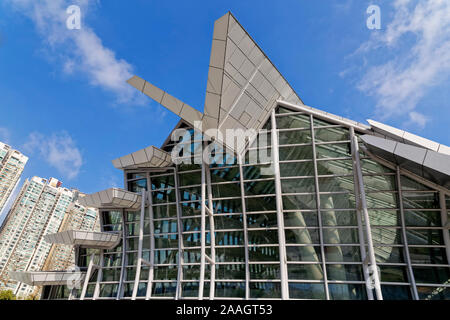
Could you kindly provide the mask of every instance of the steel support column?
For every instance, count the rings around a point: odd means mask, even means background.
[[[380,278],[378,272],[378,268],[376,262],[372,237],[370,224],[370,220],[368,211],[364,187],[363,177],[360,162],[358,138],[354,135],[351,141],[352,148],[352,152],[354,156],[356,168],[356,175],[358,183],[360,200],[361,205],[358,209],[362,214],[364,221],[365,228],[368,247],[368,257],[372,268],[372,272],[371,277],[373,277],[374,287],[376,294],[378,300],[383,300],[382,292],[381,291]]]
[[[250,276],[249,260],[248,237],[247,216],[246,212],[245,193],[244,181],[243,162],[242,155],[239,155],[238,159],[239,167],[240,183],[241,197],[243,217],[244,240],[245,252],[245,299],[250,299],[250,290],[249,286]]]
[[[276,109],[272,110],[271,119],[272,130],[271,135],[273,164],[275,180],[276,201],[277,215],[278,233],[279,243],[280,269],[281,291],[281,298],[285,300],[290,298],[289,297],[288,281],[286,249],[284,223],[283,210],[280,171],[279,158],[278,137],[275,114],[275,110]]]
[[[327,268],[326,270],[324,243],[323,227],[323,223],[321,213],[321,206],[319,185],[318,178],[317,158],[315,140],[314,123],[314,119],[312,114],[310,114],[310,125],[312,145],[313,160],[314,174],[314,180],[316,192],[316,202],[318,217],[319,232],[320,242],[321,255],[322,259],[322,265],[324,281],[325,291],[326,300],[330,300],[330,297],[328,285]]]
[[[154,231],[154,217],[153,204],[153,200],[151,192],[151,178],[148,172],[147,180],[148,190],[149,213],[150,237],[150,260],[148,281],[147,283],[146,300],[149,300],[152,294],[152,289],[154,273],[155,246]]]
[[[139,233],[138,254],[138,258],[137,262],[135,278],[134,283],[132,295],[132,300],[135,300],[137,295],[140,276],[142,263],[142,254],[143,244],[144,228],[145,208],[147,191],[143,188],[142,193],[141,208],[139,226]]]
[[[361,215],[361,210],[358,209],[356,212],[358,227],[358,232],[360,248],[361,259],[363,263],[363,273],[366,285],[366,292],[369,300],[374,300],[373,291],[367,284],[369,283],[370,279],[370,273],[368,267],[368,258],[366,249],[365,244],[365,239],[363,227],[363,223]],[[360,189],[359,183],[356,172],[357,172],[360,165],[356,160],[353,142],[351,145],[353,168],[354,187],[356,204],[357,208],[361,208],[361,195],[359,191]],[[350,126],[350,138],[352,142],[355,136],[354,128]]]
[[[414,274],[412,269],[410,256],[409,252],[407,234],[406,235],[405,219],[402,190],[400,170],[398,166],[396,168],[396,179],[398,190],[400,213],[401,224],[402,234],[405,256],[406,261],[408,270],[408,277],[412,288],[413,296],[414,300],[419,300]]]
[[[215,223],[214,218],[213,201],[211,181],[211,175],[209,165],[206,171],[206,178],[208,198],[209,219],[210,225],[210,232],[211,250],[210,257],[212,261],[210,264],[211,268],[210,275],[210,297],[209,295],[210,300],[213,300],[215,296],[215,280],[216,268],[215,261],[216,263],[215,250]]]

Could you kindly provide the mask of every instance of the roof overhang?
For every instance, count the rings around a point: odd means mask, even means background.
[[[100,232],[68,230],[68,231],[61,232],[54,234],[49,234],[44,236],[45,240],[48,242],[55,244],[73,245],[80,246],[87,248],[111,249],[117,246],[120,242],[121,237],[119,233]]]
[[[111,188],[106,190],[105,190],[85,196],[79,199],[79,203],[84,206],[92,207],[100,209],[139,209],[141,205],[142,197],[140,194],[135,193],[121,189],[117,188]]]
[[[424,178],[434,182],[450,190],[450,155],[440,153],[427,149],[407,144],[370,135],[364,135],[360,137],[368,150],[375,155],[380,157]]]
[[[112,162],[115,168],[123,170],[126,169],[153,168],[168,167],[172,162],[170,154],[154,146],[150,146],[148,147],[132,153],[128,155],[112,160]]]
[[[450,155],[450,147],[419,136],[413,134],[403,130],[402,130],[370,119],[366,121],[371,125],[371,129],[375,132],[397,141],[403,143],[420,147],[424,148],[443,154]]]
[[[11,271],[10,276],[15,280],[22,282],[31,286],[37,286],[54,285],[52,286],[61,285],[66,285],[75,281],[83,281],[86,275],[86,272],[72,271],[50,271],[28,272],[21,272]]]

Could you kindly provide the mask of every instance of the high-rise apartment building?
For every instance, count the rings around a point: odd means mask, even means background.
[[[19,182],[20,177],[28,160],[28,158],[20,152],[11,148],[10,146],[0,142],[0,215],[4,207],[12,193],[15,187]]]
[[[12,289],[16,295],[25,296],[37,292],[38,288],[11,279],[10,271],[29,271],[40,270],[44,267],[53,244],[45,240],[45,235],[58,232],[64,222],[66,227],[74,226],[78,228],[91,227],[95,226],[96,212],[77,204],[78,191],[61,187],[61,182],[55,178],[45,179],[38,177],[34,177],[26,180],[4,222],[0,234],[0,289]],[[55,249],[50,263],[63,265],[67,267],[69,263],[63,262],[70,259],[71,251]]]
[[[63,232],[72,230],[89,231],[99,231],[100,229],[98,216],[98,212],[96,209],[82,206],[77,201],[79,197],[83,197],[85,195],[75,191],[74,200],[69,206],[59,229],[59,232]],[[62,244],[54,244],[51,248],[42,270],[49,271],[55,271],[71,269],[76,265],[75,258],[75,247]]]

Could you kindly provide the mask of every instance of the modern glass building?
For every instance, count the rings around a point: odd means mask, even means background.
[[[335,299],[374,300],[404,299],[419,300],[450,299],[450,239],[449,228],[450,198],[450,148],[445,146],[371,120],[365,125],[306,106],[258,46],[231,14],[227,14],[215,22],[204,113],[200,112],[137,76],[127,82],[179,116],[181,120],[160,148],[151,146],[114,160],[113,165],[124,172],[125,189],[111,188],[80,199],[84,205],[100,208],[102,232],[73,238],[65,243],[76,244],[80,275],[80,287],[69,290],[65,284],[70,271],[57,279],[40,275],[33,280],[45,285],[44,299]],[[233,139],[224,138],[229,132],[235,134]]]

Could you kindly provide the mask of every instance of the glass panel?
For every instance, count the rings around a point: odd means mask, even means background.
[[[352,160],[319,160],[321,161],[317,161],[317,165],[318,175],[352,175],[353,173],[353,165]]]
[[[363,179],[365,190],[370,191],[394,191],[397,189],[396,184],[396,179],[395,175],[364,175]]]
[[[326,192],[349,192],[353,193],[354,191],[354,185],[353,176],[343,176],[339,177],[319,177],[318,179],[319,185],[319,189],[321,193]]]
[[[406,230],[408,245],[445,245],[443,238],[442,230],[430,229],[408,229]]]
[[[411,263],[415,264],[447,264],[447,258],[445,248],[429,248],[413,247],[409,247],[409,251],[411,260]]]
[[[172,205],[167,205],[157,206],[153,206],[153,211],[154,219],[166,218],[171,217],[176,217],[177,214],[176,209],[176,205],[174,204]]]
[[[243,247],[238,247],[240,248],[216,248],[216,262],[244,262],[245,260],[245,251]],[[249,255],[251,251],[249,248]]]
[[[363,271],[361,265],[349,265],[347,264],[343,265],[333,264],[327,265],[327,276],[328,280],[351,281],[364,281]]]
[[[239,214],[237,215],[233,214],[235,215],[219,215],[221,216],[216,215],[214,218],[215,228],[216,230],[225,229],[243,229],[243,216]]]
[[[325,246],[324,249],[326,260],[328,262],[361,262],[360,246]]]
[[[201,184],[201,171],[197,171],[199,172],[181,173],[179,174],[179,178],[180,186],[186,186],[197,185]]]
[[[403,202],[404,208],[419,209],[440,209],[439,196],[438,192],[428,193],[421,193],[407,192],[403,192]]]
[[[396,210],[369,210],[368,209],[371,226],[401,226],[400,216],[400,212]]]
[[[317,212],[305,211],[307,212],[298,211],[296,212],[285,212],[284,215],[284,223],[285,227],[317,227],[318,225],[318,216]]]
[[[152,296],[159,297],[173,297],[175,296],[176,288],[176,283],[164,283],[154,282],[152,288]]]
[[[309,195],[283,195],[282,197],[283,205],[283,209],[286,210],[295,210],[312,209],[316,209],[317,204],[316,202],[316,198],[315,194],[311,194]]]
[[[443,284],[448,284],[450,279],[450,267],[413,267],[413,271],[416,282],[417,283]]]
[[[322,222],[323,226],[357,226],[357,212],[355,211],[333,211],[335,210],[329,211],[321,210],[321,212]]]
[[[245,265],[243,264],[226,264],[224,265],[216,265],[216,279],[227,280],[245,280]]]
[[[318,159],[327,158],[346,158],[351,157],[351,150],[350,143],[338,143],[334,144],[316,145],[316,149],[317,157]]]
[[[367,192],[366,195],[367,207],[370,209],[376,209],[395,208],[399,208],[397,194],[393,192]]]
[[[174,179],[174,175],[172,174],[168,175],[160,176],[157,177],[151,176],[152,190],[159,189],[170,188],[174,188],[175,186]]]
[[[312,145],[306,145],[304,146],[297,146],[293,147],[291,146],[283,147],[279,147],[279,159],[280,161],[289,160],[302,160],[313,159],[313,149]]]
[[[310,123],[310,119],[309,115],[303,115],[305,114],[297,115],[284,116],[280,117],[276,117],[276,122],[278,130],[279,129],[284,128],[284,129],[289,128],[310,128],[311,124]]]
[[[159,280],[176,280],[177,278],[177,274],[178,270],[177,266],[155,266],[154,271],[154,279]]]
[[[319,230],[317,229],[309,229],[303,228],[305,229],[291,229],[285,230],[285,233],[286,243],[291,244],[318,244],[320,243],[319,236]]]
[[[371,229],[371,232],[374,244],[385,244],[389,245],[396,244],[401,244],[403,243],[402,238],[402,233],[400,228],[381,228],[377,227],[376,229],[375,227]]]
[[[277,225],[277,214],[275,213],[269,213],[265,214],[248,214],[247,217],[247,224],[248,228],[259,228],[276,227]],[[285,218],[285,222],[286,224],[286,220]]]
[[[308,176],[314,176],[314,165],[312,161],[306,161],[308,162],[286,163],[280,163],[280,173],[281,177],[287,177]]]
[[[250,275],[250,279],[280,279],[280,265],[278,264],[251,264],[249,265]]]
[[[311,283],[294,283],[290,282],[288,286],[289,288],[289,297],[295,299],[325,299],[325,290],[323,284]]]
[[[274,262],[279,261],[279,247],[277,246],[275,247],[249,247],[249,260],[253,262],[264,261],[269,261]]]
[[[147,179],[139,179],[141,180],[129,181],[128,184],[128,191],[139,193],[143,192],[141,191],[143,190],[147,190]]]
[[[287,246],[286,249],[287,260],[290,261],[301,261],[316,262],[320,262],[321,260],[320,247],[318,246]]]
[[[115,297],[117,296],[118,288],[118,284],[100,284],[100,292],[99,296],[102,297]]]
[[[304,193],[315,192],[315,183],[314,178],[305,178],[301,179],[285,179],[281,180],[282,193]]]
[[[212,185],[212,192],[213,198],[237,197],[241,196],[240,184],[238,183],[233,183],[229,184]]]
[[[279,145],[301,144],[311,143],[312,139],[311,138],[311,134],[310,130],[296,130],[294,131],[282,131],[278,132],[279,141]]]
[[[307,264],[303,265],[299,264],[291,264],[293,265],[288,265],[288,278],[291,280],[323,280],[323,272],[322,265],[318,264]]]
[[[330,299],[335,300],[367,300],[365,285],[355,284],[329,284],[328,286],[330,295]]]
[[[215,295],[217,297],[237,297],[241,298],[245,297],[245,283],[243,282],[216,282]]]
[[[434,227],[438,227],[442,226],[441,221],[441,211],[415,211],[405,210],[405,225],[407,226]]]
[[[223,213],[242,213],[242,203],[241,198],[237,199],[231,199],[217,200],[213,201],[213,206],[214,212],[218,214]]]
[[[405,262],[404,258],[403,249],[402,247],[390,247],[386,246],[384,247],[374,247],[375,255],[377,264],[378,263],[403,263]]]
[[[278,230],[261,230],[253,231],[249,230],[248,233],[248,243],[251,244],[278,244]]]
[[[383,300],[412,300],[412,296],[410,287],[408,286],[403,286],[385,285],[381,285],[382,294],[383,296]]]
[[[323,142],[344,141],[350,140],[349,131],[350,130],[340,127],[334,127],[330,128],[320,128],[322,129],[317,128],[313,131],[315,131],[315,142],[318,143]]]
[[[450,288],[448,287],[422,287],[418,286],[417,289],[419,296],[420,300],[450,300]]]
[[[280,283],[276,283],[270,282],[272,283],[264,282],[252,282],[248,285],[250,285],[250,298],[271,298],[269,299],[281,298],[281,285]]]
[[[321,194],[320,197],[320,202],[321,208],[326,209],[351,209],[356,207],[355,204],[355,197],[353,193],[340,193],[338,194]]]
[[[271,196],[267,196],[269,197],[245,198],[246,204],[246,208],[247,212],[272,211],[276,211],[276,198]]]
[[[390,266],[378,265],[380,269],[380,278],[382,282],[409,282],[408,279],[406,267],[398,266]]]
[[[323,228],[324,243],[329,244],[355,244],[359,243],[358,229],[354,228]]]
[[[275,185],[274,180],[268,180],[264,181],[257,181],[247,182],[244,184],[245,190],[245,194],[248,195],[256,195],[271,194],[275,194]]]
[[[418,182],[407,177],[402,175],[401,178],[401,180],[402,190],[409,191],[426,191],[431,190],[430,188]]]

